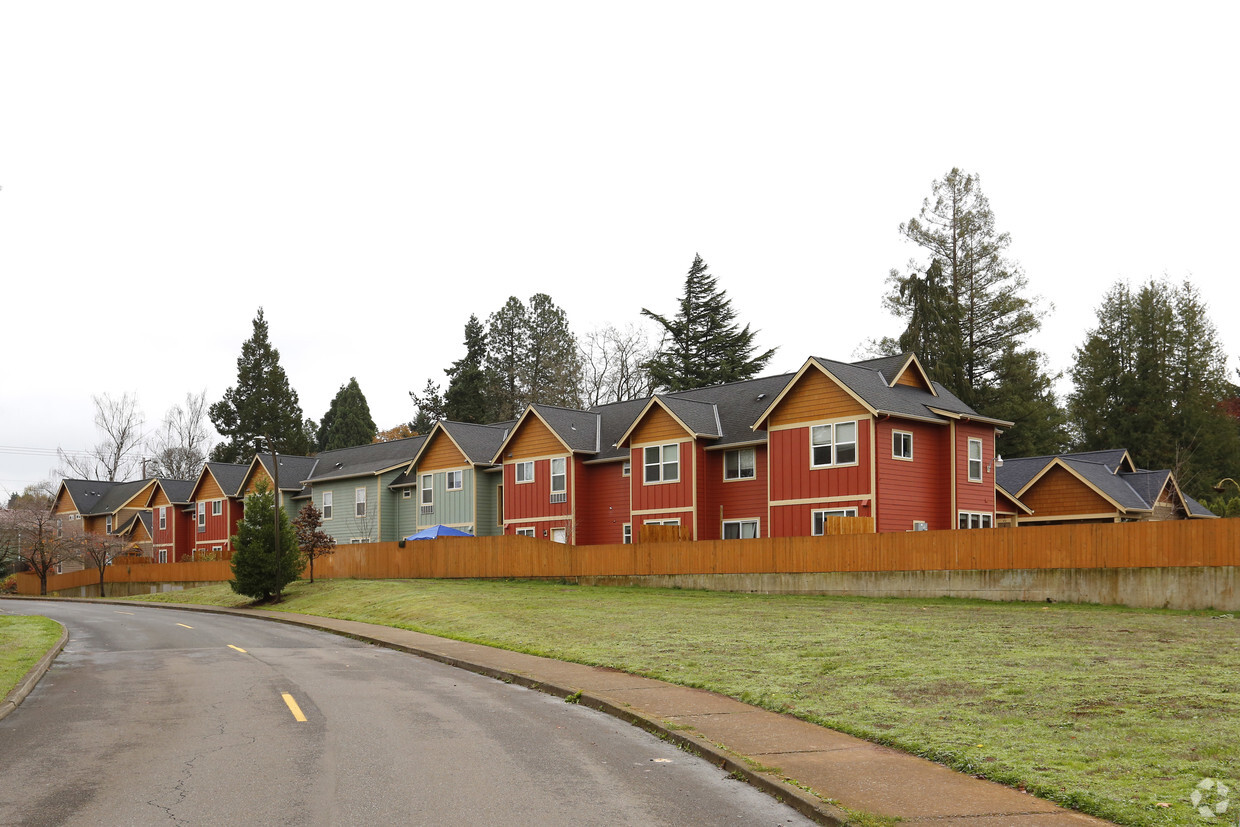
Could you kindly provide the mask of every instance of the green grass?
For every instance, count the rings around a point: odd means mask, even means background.
[[[0,701],[4,698],[36,663],[56,644],[61,634],[61,626],[46,617],[0,616]]]
[[[1181,612],[1060,604],[1007,604],[976,601],[773,596],[678,590],[588,587],[528,582],[344,580],[294,584],[278,609],[395,626],[577,662],[610,666],[681,684],[709,689],[942,762],[956,769],[1003,782],[1099,816],[1133,826],[1203,824],[1188,800],[1200,779],[1240,780],[1240,620],[1215,612]],[[224,586],[150,596],[161,601],[245,605]]]

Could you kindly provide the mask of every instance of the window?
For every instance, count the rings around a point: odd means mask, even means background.
[[[206,501],[200,501],[197,505],[197,520],[198,532],[205,532],[206,512]]]
[[[412,496],[412,488],[407,487],[402,490],[402,499],[410,499]]]
[[[982,440],[971,438],[968,441],[968,477],[969,481],[979,482],[982,481]]]
[[[58,518],[56,522],[56,536],[58,537],[63,536],[63,520]],[[161,523],[161,528],[163,527]]]
[[[811,467],[823,467],[855,464],[857,460],[856,443],[856,422],[844,422],[832,424],[811,426]]]
[[[167,549],[160,549],[158,553],[158,563],[167,563]]]
[[[333,498],[333,492],[329,491],[325,491],[322,495],[322,516],[323,520],[332,520]]]
[[[971,512],[960,511],[959,515],[958,528],[963,529],[992,528],[992,515],[989,513]]]
[[[420,504],[424,507],[433,505],[433,475],[429,474],[423,474],[420,479],[420,488],[421,492],[420,499]]]
[[[212,516],[220,516],[222,513],[222,500],[216,500],[211,502],[211,512]]]
[[[622,477],[629,477],[631,474],[631,461],[627,459],[623,461],[622,468]]]
[[[220,553],[222,549],[222,547],[218,545],[214,546],[212,546],[212,553]]]
[[[909,460],[913,460],[913,437],[912,433],[899,431],[893,431],[893,435],[892,454],[893,458]]]
[[[529,483],[534,481],[534,461],[523,461],[515,464],[515,481],[520,484],[523,483]]]
[[[622,544],[632,544],[632,525],[627,523],[623,525]]]
[[[446,475],[446,489],[450,491],[456,491],[463,490],[463,470],[456,470],[454,471],[448,471]]]
[[[755,477],[755,449],[749,448],[724,452],[724,480],[750,479]]]
[[[759,537],[759,520],[735,520],[733,521],[724,521],[722,525],[723,530],[722,535],[723,539],[750,539]]]
[[[519,536],[535,537],[535,529],[532,527],[526,527],[524,528],[517,528],[514,533]]]
[[[680,520],[678,519],[652,520],[647,520],[642,524],[649,525],[655,525],[680,526]]]
[[[644,449],[644,457],[645,473],[644,480],[646,484],[658,483],[675,482],[679,480],[679,444],[669,444],[660,446],[649,446]]]
[[[350,538],[350,544],[360,544],[369,543],[370,541],[368,537],[364,537],[360,538]]]
[[[822,536],[825,534],[826,518],[831,517],[857,517],[857,510],[854,506],[846,508],[816,510],[812,512],[812,536]]]
[[[554,503],[566,501],[566,458],[553,458],[550,462],[551,486],[550,502]]]
[[[159,530],[166,530],[167,526],[167,507],[161,507],[159,515]],[[58,522],[58,528],[59,526],[59,520]]]
[[[366,491],[365,487],[355,488],[355,516],[363,519],[366,515]]]
[[[105,531],[108,535],[112,533],[113,525],[113,517],[109,514],[105,519]]]

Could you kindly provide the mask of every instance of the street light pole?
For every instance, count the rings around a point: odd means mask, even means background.
[[[276,587],[275,602],[281,602],[282,555],[281,550],[281,536],[279,524],[280,496],[278,462],[278,458],[273,441],[269,435],[265,435],[271,454],[272,460],[273,494],[273,533],[274,543],[273,547],[276,557]]]
[[[1224,489],[1224,483],[1229,482],[1236,486],[1239,492],[1240,490],[1240,483],[1231,478],[1224,478],[1217,483],[1212,489],[1219,493],[1222,493]]]

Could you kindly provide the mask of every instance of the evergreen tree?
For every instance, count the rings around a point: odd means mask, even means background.
[[[446,406],[439,385],[428,379],[423,392],[420,396],[412,391],[408,393],[416,408],[416,416],[408,425],[414,433],[423,435],[428,434],[435,423],[446,418]]]
[[[243,519],[238,523],[237,532],[231,539],[234,549],[230,563],[233,575],[230,585],[235,593],[261,600],[280,599],[283,588],[289,583],[299,579],[304,563],[297,539],[283,508],[275,509],[273,491],[267,480],[260,480],[255,487],[255,492],[245,498]],[[280,538],[278,549],[274,535],[273,512],[278,512]]]
[[[900,225],[899,232],[928,253],[931,262],[923,267],[912,265],[928,274],[924,286],[917,284],[917,276],[902,277],[893,269],[888,280],[892,288],[884,302],[891,312],[906,320],[907,327],[900,341],[917,343],[927,348],[926,369],[966,403],[976,408],[986,387],[997,385],[997,370],[1006,350],[1018,347],[1040,327],[1041,314],[1033,301],[1021,295],[1028,285],[1020,268],[1006,258],[1010,235],[996,232],[994,215],[976,177],[954,167],[944,178],[932,184],[932,197],[925,200],[919,215]],[[1023,395],[1025,389],[1011,388],[1012,394]]]
[[[492,414],[500,421],[514,419],[524,407],[525,401],[522,383],[522,371],[525,363],[528,340],[528,323],[525,306],[514,296],[510,296],[504,306],[489,317],[486,339],[487,343],[486,370],[488,376],[489,393],[493,402]]]
[[[577,408],[581,403],[582,372],[576,339],[570,329],[566,313],[547,294],[538,293],[530,297],[526,314],[526,342],[523,365],[519,373],[521,385],[526,402]]]
[[[272,439],[278,452],[295,455],[309,454],[313,449],[313,430],[307,433],[308,421],[304,421],[297,393],[290,387],[286,373],[280,364],[278,350],[271,346],[268,336],[268,326],[261,306],[253,322],[253,334],[243,345],[237,362],[238,376],[236,385],[228,389],[221,400],[210,407],[209,416],[216,430],[228,440],[220,443],[212,450],[212,460],[224,462],[243,462],[252,457],[257,439],[268,436]]]
[[[1077,349],[1071,375],[1075,387],[1067,402],[1076,450],[1127,448],[1139,467],[1174,470],[1182,490],[1194,497],[1206,496],[1215,481],[1234,474],[1240,466],[1240,436],[1223,403],[1235,393],[1226,376],[1226,362],[1216,330],[1196,289],[1186,281],[1179,289],[1153,279],[1135,292],[1125,283],[1114,284],[1097,311],[1098,324]]]
[[[367,401],[355,377],[351,377],[348,383],[340,387],[318,429],[317,446],[319,451],[346,448],[373,443],[378,429],[372,418]]]
[[[716,278],[708,272],[708,265],[697,254],[687,274],[678,312],[671,320],[643,307],[642,314],[656,321],[663,329],[663,340],[660,348],[647,365],[653,384],[656,388],[674,392],[752,378],[767,364],[774,354],[775,348],[754,356],[756,331],[751,331],[749,325],[740,328],[726,292],[718,287]]]
[[[449,378],[449,384],[444,396],[446,418],[453,421],[482,424],[492,421],[487,374],[485,367],[487,352],[487,342],[485,330],[476,315],[471,315],[464,332],[465,356],[453,364],[446,372]]]

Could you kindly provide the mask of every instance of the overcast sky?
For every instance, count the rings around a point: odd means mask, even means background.
[[[136,392],[152,430],[170,405],[203,388],[213,402],[236,380],[236,359],[260,304],[306,415],[319,420],[340,385],[356,375],[381,429],[412,418],[409,395],[462,355],[463,326],[472,312],[484,320],[509,297],[545,292],[564,308],[576,333],[639,322],[642,306],[671,315],[695,252],[700,252],[764,347],[779,347],[769,372],[794,371],[809,355],[852,359],[867,340],[900,330],[879,305],[885,277],[919,252],[896,232],[953,165],[977,174],[1033,292],[1055,306],[1034,344],[1065,372],[1104,292],[1118,279],[1189,278],[1201,289],[1235,368],[1240,159],[1237,152],[1240,4],[627,3],[115,2],[6,3],[0,11],[0,337],[6,358],[0,397],[0,494],[49,476],[56,445],[75,451],[95,443],[91,394]]]

